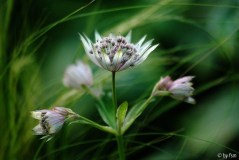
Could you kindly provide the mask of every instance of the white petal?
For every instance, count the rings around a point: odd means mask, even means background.
[[[103,56],[100,56],[98,52],[94,50],[94,54],[96,58],[96,59],[101,66],[101,68],[103,68],[107,70],[108,70],[106,65],[105,62],[104,60],[103,62]],[[92,43],[92,45],[93,45],[93,44]],[[101,58],[102,58],[102,59],[101,60]]]
[[[114,33],[112,31],[109,36],[111,37],[109,38],[115,39],[116,37]]]
[[[41,120],[42,118],[42,114],[43,112],[47,112],[50,110],[35,110],[37,111],[32,111],[30,112],[32,117],[36,119]]]
[[[32,134],[37,135],[46,135],[46,133],[43,129],[39,123],[38,125],[33,128],[32,130],[34,133]]]
[[[57,119],[55,118],[60,119],[64,120],[64,116],[63,116],[60,114],[54,111],[50,110],[43,116],[47,116],[49,118],[46,118],[50,120],[53,119]]]
[[[146,35],[140,39],[135,45],[136,50],[138,51],[140,48],[142,44],[146,37]]]
[[[87,53],[89,54],[86,54],[90,57],[88,58],[93,58],[91,60],[97,65],[102,68],[101,64],[100,66],[101,61],[100,63],[98,59],[97,61],[97,58],[95,54]],[[94,53],[95,53],[95,50],[94,45],[90,39],[85,35],[87,41],[90,47],[93,52]]]
[[[60,131],[60,130],[62,127],[64,123],[64,121],[60,121],[59,119],[59,121],[51,125],[49,130],[49,134],[55,134]]]
[[[196,76],[186,76],[181,78],[180,78],[174,81],[173,83],[185,83],[190,81]]]
[[[132,31],[128,31],[130,32],[125,36],[127,37],[125,37],[128,43],[131,43],[131,35]]]
[[[187,97],[191,95],[194,90],[193,88],[185,84],[172,84],[172,85],[168,91],[175,95],[184,95],[182,96]]]
[[[90,50],[94,51],[94,49],[92,45],[92,43],[86,35],[87,42],[85,39],[81,34],[80,37],[80,38],[83,44],[85,51],[92,62],[96,64],[98,66],[102,68],[98,61],[96,59],[94,54],[90,54],[89,52]]]
[[[52,137],[49,135],[47,135],[42,137],[39,139],[44,139],[48,137]],[[47,141],[48,141],[48,140],[47,139]]]
[[[85,65],[82,61],[78,60],[77,63],[77,68],[82,77],[82,78],[84,82],[84,84],[91,86],[93,81],[93,76],[90,68],[86,63]]]
[[[51,135],[51,137],[50,135],[46,142],[50,141],[54,136],[55,135]],[[45,138],[46,138],[46,137],[45,136]]]
[[[100,35],[96,29],[95,31],[95,40],[97,43],[97,39],[99,41],[102,39]]]
[[[90,87],[93,83],[93,74],[89,65],[86,65],[85,68],[86,75],[87,81],[87,83]]]
[[[92,54],[87,54],[90,59],[98,66],[102,68],[105,68],[102,66],[102,62],[98,54],[95,50],[92,43],[91,44],[91,45],[93,49],[93,54],[91,55]]]
[[[158,45],[159,44],[157,44],[153,46],[146,51],[138,60],[138,61],[135,62],[135,65],[138,65],[144,61],[148,56]]]
[[[188,97],[183,100],[187,103],[194,104],[196,103],[195,99],[191,97]]]
[[[171,86],[173,82],[170,76],[167,76],[164,78],[161,77],[161,80],[158,82],[157,87],[159,89],[166,89],[166,90]]]
[[[80,72],[79,74],[78,68],[76,66],[72,65],[71,65],[69,66],[68,66],[64,74],[63,80],[63,84],[67,87],[69,88],[82,89],[81,84],[84,84],[84,81],[82,76]]]
[[[179,95],[171,95],[170,97],[177,100],[183,101],[185,98],[185,96]]]
[[[131,58],[117,71],[121,71],[127,69],[131,67],[130,65],[132,64],[134,60],[134,56],[131,56]]]
[[[66,116],[70,113],[63,107],[54,107],[52,110],[64,116]]]
[[[119,51],[115,53],[113,60],[113,67],[114,65],[113,71],[118,71],[119,67],[120,67],[123,56],[123,51],[122,53],[121,48]]]
[[[79,34],[80,36],[80,38],[82,42],[86,53],[88,53],[92,48],[89,44],[81,34]],[[87,37],[87,36],[86,35],[86,37]]]
[[[107,68],[107,70],[112,71],[113,71],[113,67],[112,66],[109,58],[108,55],[107,55],[104,53],[102,53],[102,56],[103,64],[104,62]]]
[[[145,53],[146,50],[150,47],[152,42],[153,42],[153,38],[152,40],[150,40],[143,44],[142,48],[141,46],[140,48],[137,52],[137,53],[140,57],[143,53]]]

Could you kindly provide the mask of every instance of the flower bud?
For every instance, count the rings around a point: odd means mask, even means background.
[[[35,127],[32,130],[34,135],[47,135],[41,138],[41,139],[49,137],[47,141],[48,141],[53,138],[55,134],[59,132],[63,125],[66,120],[66,118],[71,117],[71,115],[75,115],[72,117],[77,117],[77,114],[72,111],[71,109],[60,107],[54,107],[53,110],[42,110],[32,111],[31,113],[33,118],[40,120],[39,124]]]
[[[160,82],[159,80],[158,89],[162,90],[161,89],[165,90],[164,89],[168,90],[167,89],[172,85],[173,82],[171,78],[172,77],[166,76],[165,78],[161,78]]]
[[[72,65],[68,66],[66,70],[65,71],[63,79],[63,83],[66,87],[76,89],[82,89],[82,87],[81,85],[91,86],[93,83],[93,77],[91,69],[88,65],[85,64],[81,61],[77,61],[76,65]]]
[[[194,88],[191,87],[192,83],[189,82],[195,77],[193,76],[186,76],[178,79],[174,81],[172,81],[171,77],[167,76],[165,78],[161,78],[161,80],[155,86],[152,94],[155,95],[162,95],[162,91],[160,92],[156,91],[159,90],[163,90],[168,92],[171,93],[170,97],[171,97],[178,100],[184,101],[191,104],[195,104],[195,100],[191,97],[189,97],[193,94]],[[159,93],[161,94],[158,94]]]

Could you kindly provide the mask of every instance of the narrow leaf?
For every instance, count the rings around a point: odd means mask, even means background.
[[[136,104],[131,108],[126,116],[125,120],[122,127],[122,132],[124,133],[130,126],[135,120],[137,117],[141,115],[141,114],[147,106],[152,100],[152,97],[151,97],[147,100],[143,100]]]
[[[117,116],[117,120],[118,128],[121,128],[121,126],[124,121],[128,106],[128,104],[126,100],[125,102],[120,105],[117,111],[116,118]]]
[[[113,104],[111,99],[111,95],[106,93],[101,96],[101,100],[97,101],[97,105],[96,105],[100,115],[105,123],[112,127],[112,128],[116,129],[115,115],[114,110]]]

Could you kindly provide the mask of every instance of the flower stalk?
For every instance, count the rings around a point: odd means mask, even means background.
[[[116,72],[112,72],[112,98],[114,109],[115,112],[114,112],[116,116],[117,108],[117,100],[116,93],[115,84],[115,80]]]
[[[120,160],[125,160],[124,146],[123,141],[123,135],[119,134],[116,138],[117,139],[118,149]]]
[[[118,131],[116,136],[118,148],[119,156],[120,160],[125,160],[125,155],[123,142],[123,138],[121,132],[121,126],[118,126]],[[114,111],[115,116],[117,112],[117,99],[116,95],[115,82],[115,78],[116,72],[112,72],[112,99],[115,113]],[[115,118],[116,120],[116,115]],[[116,122],[117,124],[117,121]]]
[[[103,126],[88,119],[82,116],[78,115],[78,119],[80,120],[84,120],[85,121],[84,124],[86,121],[86,124],[88,124],[96,128],[106,132],[111,133],[114,135],[116,135],[116,134],[115,130],[110,127],[106,126]],[[81,121],[74,121],[76,122],[71,122],[74,123],[83,123]]]

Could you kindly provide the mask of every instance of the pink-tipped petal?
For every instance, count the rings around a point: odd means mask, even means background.
[[[187,76],[180,78],[174,81],[175,85],[177,83],[186,83],[192,80],[195,76]]]

